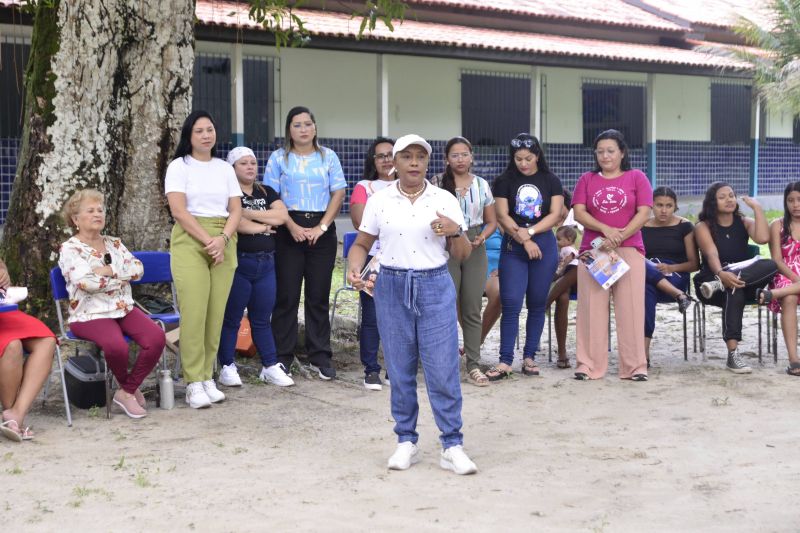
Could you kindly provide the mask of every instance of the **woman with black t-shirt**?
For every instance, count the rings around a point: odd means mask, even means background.
[[[510,159],[506,170],[495,182],[493,190],[498,221],[505,233],[501,247],[499,266],[500,293],[502,308],[500,354],[500,362],[486,373],[489,380],[494,381],[511,376],[514,353],[514,344],[519,331],[518,321],[524,297],[526,298],[528,311],[522,370],[523,374],[534,376],[540,373],[535,358],[544,324],[545,305],[552,278],[557,266],[558,254],[556,240],[551,230],[560,219],[564,199],[561,180],[550,171],[539,141],[536,137],[523,132],[510,141]]]
[[[653,194],[653,217],[647,221],[641,230],[646,252],[645,273],[645,348],[648,364],[650,364],[650,346],[655,326],[656,303],[677,301],[680,310],[683,314],[691,303],[691,299],[686,293],[689,287],[690,273],[696,271],[699,265],[697,249],[695,244],[692,223],[674,214],[677,208],[677,196],[670,187],[658,187]]]
[[[238,237],[237,248],[238,263],[225,312],[218,354],[220,369],[219,383],[226,386],[242,386],[234,360],[235,344],[245,308],[247,308],[253,340],[262,361],[262,369],[259,377],[262,381],[280,386],[295,385],[283,365],[278,363],[275,343],[270,322],[276,296],[276,283],[274,258],[275,244],[273,227],[284,224],[288,216],[286,207],[274,189],[255,182],[258,170],[255,154],[248,147],[236,147],[228,154],[228,161],[234,168],[242,193],[242,216],[237,228]]]
[[[703,258],[702,270],[693,278],[697,294],[702,302],[722,308],[723,337],[728,349],[727,368],[735,373],[749,373],[753,370],[740,359],[738,344],[742,338],[742,319],[745,301],[755,299],[757,290],[770,282],[777,271],[776,263],[770,259],[757,259],[752,263],[745,266],[735,264],[749,259],[748,242],[750,238],[759,245],[769,241],[769,228],[762,208],[755,199],[745,196],[741,200],[754,211],[754,218],[744,217],[740,212],[735,192],[729,184],[715,181],[706,192],[694,233]]]

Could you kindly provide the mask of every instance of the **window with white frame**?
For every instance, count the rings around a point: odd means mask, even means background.
[[[274,72],[273,59],[265,57],[248,57],[243,58],[242,67],[243,71],[244,117],[244,131],[245,143],[249,145],[258,144],[265,144],[273,140],[274,136],[273,126],[274,122],[273,110],[274,94]]]
[[[232,124],[231,117],[231,61],[227,55],[198,53],[195,58],[193,80],[193,91],[192,106],[193,110],[204,110],[210,113],[216,123],[217,143],[226,143],[231,141]]]
[[[715,144],[732,145],[749,145],[751,133],[752,91],[750,84],[736,81],[713,81],[710,86],[711,106],[711,142]]]
[[[11,37],[7,38],[0,38],[0,96],[0,138],[21,138],[23,129],[24,97],[23,83],[25,70],[30,52],[30,44],[23,39]]]
[[[628,145],[632,148],[640,148],[644,146],[646,126],[646,87],[644,82],[594,79],[583,79],[582,86],[583,145],[588,147],[592,145],[597,135],[603,131],[613,129],[620,131],[624,136]]]
[[[462,135],[471,141],[475,146],[506,145],[516,134],[530,131],[531,99],[531,77],[527,74],[473,71],[465,70],[461,72],[461,105]]]

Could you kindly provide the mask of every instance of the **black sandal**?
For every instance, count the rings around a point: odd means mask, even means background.
[[[800,362],[792,362],[786,369],[786,373],[791,376],[800,377]]]
[[[758,305],[767,305],[772,301],[773,297],[771,290],[761,288],[763,289],[757,289],[756,294],[756,300],[758,303]]]
[[[582,381],[586,381],[590,379],[588,375],[586,373],[580,372],[576,372],[574,375],[574,379],[577,380]]]
[[[530,376],[540,376],[540,370],[534,359],[529,357],[523,359],[522,371],[523,375]]]
[[[494,366],[493,366],[484,373],[489,381],[498,381],[510,378],[514,372],[510,371],[501,370]]]
[[[566,359],[558,359],[557,362],[557,368],[562,369],[572,368],[570,362],[568,358],[564,358]]]
[[[632,382],[633,381],[640,382],[648,381],[648,376],[645,374],[636,374],[631,377]]]
[[[681,313],[685,314],[688,308],[689,308],[693,301],[691,297],[684,293],[681,293],[676,299],[678,304],[678,308]]]

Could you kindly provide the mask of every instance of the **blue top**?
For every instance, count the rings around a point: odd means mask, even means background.
[[[485,245],[488,261],[487,278],[493,271],[498,269],[502,236],[501,232],[497,228],[494,233],[486,240]]]
[[[330,198],[330,194],[347,186],[341,164],[335,151],[322,146],[322,155],[316,151],[308,155],[301,156],[291,152],[285,158],[285,150],[281,148],[275,151],[270,155],[263,178],[264,185],[268,186],[278,192],[289,211],[303,211],[322,212],[326,211]]]

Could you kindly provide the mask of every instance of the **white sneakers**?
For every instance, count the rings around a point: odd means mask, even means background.
[[[186,403],[191,407],[197,409],[210,407],[211,403],[215,403],[225,400],[225,395],[217,389],[215,382],[211,379],[203,382],[193,382],[186,385]]]
[[[219,391],[213,379],[209,379],[211,380],[203,381],[202,384],[203,388],[211,403],[217,403],[225,400],[225,394]]]
[[[441,451],[440,466],[444,469],[449,470],[457,474],[462,475],[473,474],[477,472],[477,467],[464,451],[462,445],[456,445]],[[398,443],[395,451],[388,461],[388,468],[394,470],[405,470],[419,461],[419,451],[417,445],[409,441]]]
[[[418,461],[418,449],[417,445],[409,441],[398,443],[396,450],[389,459],[387,465],[389,469],[396,470],[407,470],[410,466]]]
[[[192,408],[197,409],[210,407],[211,401],[204,389],[203,382],[194,382],[186,384],[186,403]]]
[[[450,470],[457,474],[462,475],[472,474],[477,472],[477,467],[474,462],[470,459],[464,451],[462,445],[456,445],[441,451],[440,466],[444,469]]]
[[[239,387],[243,385],[235,363],[231,363],[230,365],[223,365],[221,368],[218,380],[221,385],[228,387]]]
[[[280,362],[271,366],[262,368],[259,378],[261,381],[283,387],[293,386],[295,383],[292,378],[287,375],[285,368]]]

